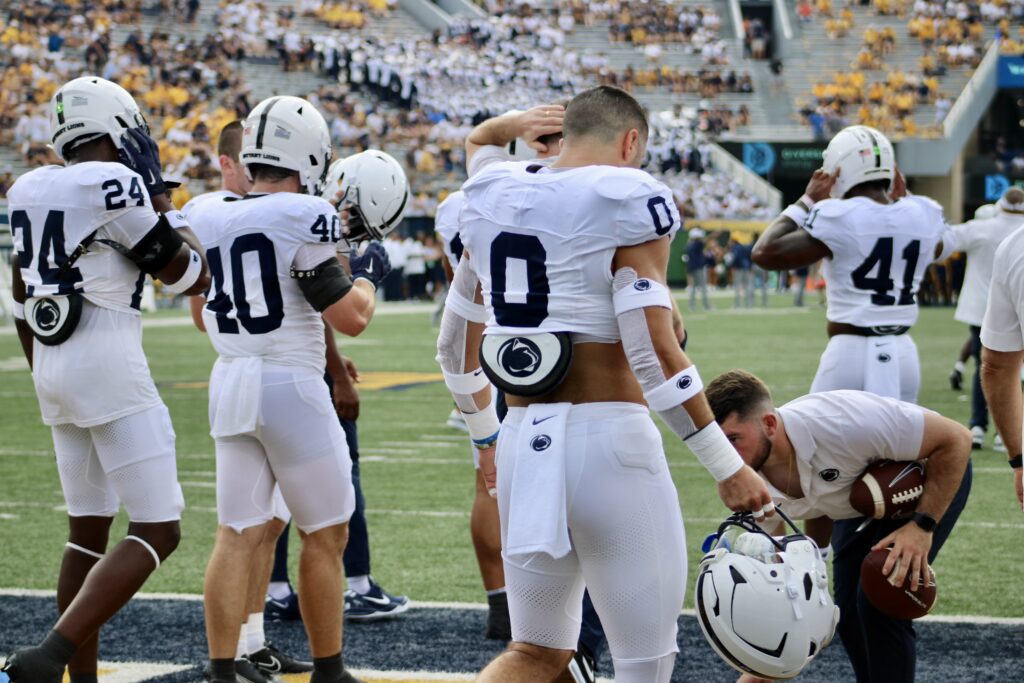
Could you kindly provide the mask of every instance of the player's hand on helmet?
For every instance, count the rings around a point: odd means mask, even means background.
[[[480,468],[486,489],[492,498],[496,497],[496,463],[495,459],[496,451],[496,443],[478,451]]]
[[[167,192],[169,186],[163,179],[161,173],[161,165],[158,145],[146,132],[139,128],[130,128],[121,137],[120,159],[123,164],[140,175],[150,197],[154,197]]]
[[[774,504],[766,485],[760,476],[748,465],[744,465],[740,470],[730,477],[718,484],[720,498],[727,507],[735,512],[748,511],[752,512],[756,520],[760,521],[774,514]]]
[[[924,530],[913,522],[908,522],[875,544],[872,551],[892,546],[881,573],[889,578],[889,582],[896,586],[902,586],[909,573],[911,577],[911,591],[917,591],[919,583],[927,581],[928,567],[928,555],[932,542],[932,533]]]
[[[517,136],[523,139],[532,148],[541,153],[546,153],[550,152],[545,144],[536,141],[540,137],[561,132],[563,127],[565,108],[560,105],[542,105],[532,108],[518,115],[517,124]]]
[[[894,202],[899,200],[907,195],[907,189],[906,180],[902,173],[896,167],[892,184],[892,188],[889,194],[890,200]]]
[[[382,280],[387,276],[391,269],[391,265],[386,251],[380,242],[371,242],[362,254],[352,254],[349,259],[350,266],[353,280],[362,278],[368,280],[377,288]]]
[[[840,171],[837,167],[835,174],[830,174],[821,169],[815,170],[804,193],[812,200],[816,202],[821,201],[830,197],[832,188],[839,176]]]

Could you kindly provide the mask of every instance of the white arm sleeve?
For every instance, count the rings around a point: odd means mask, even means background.
[[[446,383],[459,409],[467,418],[467,425],[474,443],[481,444],[492,441],[496,436],[499,426],[494,404],[488,392],[484,405],[478,405],[474,395],[489,386],[489,380],[480,367],[471,372],[466,372],[466,343],[470,318],[463,314],[463,306],[452,306],[446,304],[440,327],[436,359],[442,370]],[[457,269],[450,287],[449,297],[454,294],[467,305],[483,307],[473,302],[478,284],[478,278],[471,268],[469,260],[464,258]]]
[[[292,266],[297,270],[309,270],[329,259],[335,258],[338,252],[338,245],[333,243],[306,243],[299,246],[293,259]]]

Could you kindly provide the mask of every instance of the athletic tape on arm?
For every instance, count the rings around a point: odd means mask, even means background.
[[[178,280],[172,283],[163,282],[163,288],[167,291],[174,294],[182,294],[194,285],[199,279],[202,274],[203,267],[201,259],[198,253],[189,248],[188,258],[189,260],[185,272],[180,276]]]

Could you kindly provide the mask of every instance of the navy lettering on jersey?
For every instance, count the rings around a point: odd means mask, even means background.
[[[226,285],[220,248],[215,246],[206,251],[211,275],[213,296],[209,299],[206,307],[215,313],[219,332],[225,334],[239,334],[239,322],[249,334],[266,334],[279,328],[284,318],[283,298],[277,275],[276,255],[272,241],[262,233],[255,233],[241,236],[234,240],[229,250],[229,255],[232,273],[230,295],[224,290]],[[252,316],[251,309],[247,296],[243,258],[247,253],[256,253],[263,297],[268,312],[261,316]],[[237,314],[233,317],[229,316],[233,310]]]
[[[548,305],[550,290],[546,266],[546,251],[537,236],[502,232],[491,242],[490,267],[492,279],[491,300],[497,323],[505,327],[538,327],[548,316]],[[527,291],[525,295],[525,302],[509,302],[506,295],[508,262],[515,259],[522,260],[526,266]]]

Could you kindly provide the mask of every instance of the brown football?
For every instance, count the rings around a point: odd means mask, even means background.
[[[907,516],[914,511],[923,492],[925,479],[925,464],[921,461],[893,461],[883,460],[871,464],[851,488],[849,498],[851,506],[860,514],[877,519],[896,519]]]
[[[929,613],[936,601],[937,590],[934,570],[929,567],[929,580],[923,585],[919,585],[917,591],[911,591],[911,581],[909,575],[902,586],[893,585],[887,577],[882,575],[882,569],[890,551],[886,548],[870,552],[862,562],[861,573],[861,586],[865,595],[874,607],[891,618],[898,619],[917,619]],[[889,576],[894,575],[897,570],[895,567]]]

